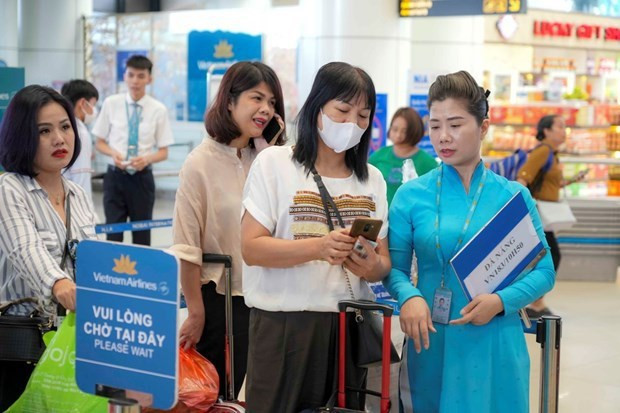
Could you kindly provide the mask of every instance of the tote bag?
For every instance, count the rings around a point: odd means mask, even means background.
[[[556,232],[562,230],[570,229],[576,222],[576,219],[570,207],[566,201],[554,202],[536,200],[537,206],[545,232]]]

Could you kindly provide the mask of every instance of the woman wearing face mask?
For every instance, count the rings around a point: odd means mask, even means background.
[[[242,294],[241,279],[242,260],[240,238],[241,197],[249,168],[257,154],[256,145],[267,145],[262,137],[263,131],[271,119],[276,117],[281,127],[280,133],[269,143],[280,145],[284,139],[284,107],[281,87],[278,78],[271,68],[259,62],[240,62],[231,66],[224,75],[216,97],[205,116],[205,124],[209,136],[190,153],[180,172],[180,184],[177,191],[173,221],[173,234],[174,244],[171,248],[181,260],[181,283],[187,304],[188,317],[180,329],[180,343],[187,348],[195,345],[198,351],[215,365],[220,379],[220,393],[224,393],[225,371],[224,339],[225,335],[225,315],[223,266],[218,264],[202,264],[203,253],[232,255],[232,278],[235,372],[235,396],[239,392],[246,372],[249,308],[245,306]]]
[[[75,310],[76,290],[74,279],[74,241],[95,237],[95,218],[90,199],[81,187],[62,176],[62,171],[72,166],[80,154],[80,140],[76,131],[76,124],[71,104],[53,89],[32,84],[20,90],[10,101],[0,131],[0,162],[6,171],[0,178],[0,307],[3,314],[23,316],[37,313],[43,316],[54,318],[58,304],[69,310]],[[32,363],[0,360],[0,411],[5,411],[21,394],[34,368]]]
[[[468,72],[461,72],[439,76],[429,89],[430,131],[431,141],[442,162],[438,168],[400,187],[395,196],[390,209],[390,252],[393,268],[383,283],[401,307],[400,326],[408,337],[403,354],[407,369],[401,372],[401,401],[405,411],[455,413],[529,412],[529,359],[518,311],[553,287],[555,274],[548,254],[529,272],[497,293],[477,295],[470,303],[449,263],[454,254],[474,236],[517,191],[522,193],[539,237],[548,250],[540,220],[533,200],[525,188],[486,169],[480,158],[480,145],[489,128],[487,96]],[[449,323],[433,322],[431,309],[436,297],[447,297],[446,290],[451,291],[451,299],[444,298],[443,308],[448,309]],[[410,281],[409,271],[414,250],[418,264],[418,282],[415,287]]]
[[[81,150],[79,156],[71,168],[65,170],[65,176],[82,187],[86,192],[89,198],[92,199],[92,188],[91,184],[92,170],[92,141],[90,133],[87,127],[97,118],[97,110],[96,106],[99,95],[97,89],[89,82],[85,80],[77,79],[67,82],[62,86],[61,93],[73,105],[78,134],[80,138],[81,146]]]
[[[421,176],[436,167],[437,163],[433,157],[423,150],[419,149],[417,145],[424,136],[424,124],[418,113],[414,109],[408,107],[398,108],[393,116],[388,131],[388,137],[394,145],[382,148],[372,154],[369,159],[369,163],[375,166],[382,172],[387,184],[388,203],[391,203],[395,193],[402,183],[403,179],[403,166],[406,159],[412,160],[417,176]]]
[[[390,266],[386,240],[387,208],[385,183],[378,170],[366,163],[376,96],[373,83],[367,73],[346,63],[334,62],[324,66],[318,71],[309,95],[299,114],[296,147],[270,148],[261,153],[253,164],[244,190],[242,228],[242,249],[244,261],[243,283],[246,302],[251,308],[246,398],[248,410],[254,412],[296,412],[324,405],[336,387],[337,301],[344,299],[369,299],[373,296],[366,282],[380,280],[388,273]],[[384,221],[377,248],[362,240],[367,254],[366,259],[351,251],[356,240],[348,235],[348,229],[342,229],[332,208],[328,217],[315,179],[320,178],[335,203],[346,228],[358,217],[380,218]],[[346,371],[349,383],[361,387],[365,371],[351,367]],[[363,400],[354,400],[351,396],[349,407],[363,407]]]

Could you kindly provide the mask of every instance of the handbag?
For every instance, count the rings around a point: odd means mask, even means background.
[[[382,334],[383,324],[379,313],[372,311],[356,309],[350,316],[354,318],[352,323],[347,323],[348,340],[350,340],[352,351],[352,358],[357,367],[366,368],[380,365],[382,361]],[[320,176],[312,166],[311,171],[318,188],[326,215],[327,221],[330,231],[334,230],[332,215],[332,210],[342,228],[346,228],[337,207],[331,196],[327,190]],[[351,284],[348,270],[342,266],[344,272],[348,290],[352,300],[356,300]],[[392,342],[391,344],[390,355],[390,363],[401,361]]]
[[[36,363],[40,358],[46,347],[41,336],[52,328],[52,323],[51,318],[40,316],[38,310],[34,310],[30,315],[9,315],[5,314],[12,306],[27,302],[38,302],[33,298],[24,298],[8,303],[0,308],[0,360],[5,361],[10,361],[29,362]]]
[[[569,229],[576,223],[576,219],[570,207],[566,201],[553,202],[536,200],[537,206],[544,230],[548,232],[554,232]]]

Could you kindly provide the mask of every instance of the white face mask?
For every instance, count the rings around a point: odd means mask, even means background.
[[[357,124],[352,122],[342,123],[335,122],[321,111],[323,130],[319,128],[318,129],[319,134],[325,144],[337,153],[343,152],[356,146],[360,141],[365,129],[360,128]]]
[[[91,109],[93,113],[89,114],[85,111],[84,112],[84,122],[86,125],[90,125],[97,117],[98,113],[98,111],[96,107],[91,105],[90,103],[86,101],[87,107],[88,105]]]

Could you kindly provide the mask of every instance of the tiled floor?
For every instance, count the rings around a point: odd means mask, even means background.
[[[620,413],[620,283],[600,283],[559,281],[547,300],[548,306],[563,318],[559,403],[559,413]],[[532,335],[528,335],[527,339],[531,360],[531,412],[538,412],[540,357],[540,346]],[[154,218],[168,218],[172,216],[174,200],[173,194],[168,193],[156,199]],[[152,231],[153,246],[164,247],[171,245],[171,228],[165,228]],[[94,192],[94,201],[99,215],[103,220],[102,197],[101,192]]]

